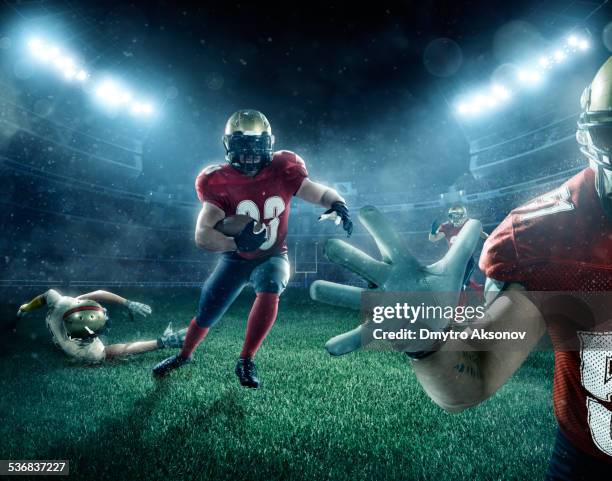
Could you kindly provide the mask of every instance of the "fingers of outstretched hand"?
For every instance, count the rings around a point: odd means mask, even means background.
[[[352,309],[359,310],[361,305],[361,295],[363,289],[351,286],[347,286],[326,281],[318,280],[313,283],[310,288],[310,294],[312,299],[321,302],[333,305]]]
[[[324,347],[330,355],[337,356],[343,355],[354,351],[362,347],[362,333],[363,327],[359,326],[352,330],[336,336],[328,340]]]
[[[419,263],[415,257],[411,255],[403,244],[402,240],[395,230],[388,218],[383,215],[375,206],[365,206],[360,209],[359,218],[360,221],[373,237],[385,261],[397,262],[400,261],[411,263],[418,267]]]
[[[336,239],[330,239],[325,245],[325,255],[329,260],[346,268],[359,275],[365,279],[377,285],[381,285],[385,281],[389,274],[391,267],[390,265],[376,260],[371,257],[362,251],[342,240]]]

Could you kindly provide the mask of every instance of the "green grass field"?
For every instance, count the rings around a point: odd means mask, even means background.
[[[387,480],[542,479],[551,449],[555,428],[550,395],[553,370],[552,353],[535,353],[493,400],[462,414],[448,414],[433,405],[421,389],[403,355],[391,352],[362,352],[340,358],[329,358],[322,346],[329,337],[356,324],[356,316],[350,312],[310,302],[305,291],[289,291],[283,298],[278,322],[257,357],[263,388],[253,392],[240,387],[232,371],[241,346],[251,294],[244,294],[198,350],[195,363],[158,382],[151,377],[150,368],[170,352],[160,351],[96,367],[83,367],[70,362],[51,342],[44,326],[43,312],[23,320],[16,334],[1,333],[0,459],[70,459],[71,479],[191,479],[270,480],[274,479],[343,480],[383,479]],[[120,292],[134,299],[150,302],[154,309],[152,318],[131,322],[119,311],[111,311],[115,321],[106,341],[115,342],[156,337],[171,318],[187,322],[196,304],[198,291],[186,289],[182,291]]]

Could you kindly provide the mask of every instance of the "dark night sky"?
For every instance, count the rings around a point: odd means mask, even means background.
[[[330,181],[374,179],[374,189],[395,190],[426,184],[449,185],[467,169],[467,144],[446,103],[460,87],[491,72],[505,54],[499,46],[499,28],[518,19],[532,19],[533,36],[555,38],[586,15],[593,5],[565,1],[551,2],[480,2],[472,1],[331,3],[318,5],[307,2],[262,3],[206,2],[198,6],[174,2],[60,2],[33,4],[5,1],[6,21],[29,31],[50,29],[66,37],[87,59],[95,59],[95,67],[117,72],[161,101],[171,91],[161,118],[148,133],[145,175],[168,191],[189,183],[202,164],[220,160],[223,154],[219,138],[226,118],[237,108],[256,108],[265,112],[273,123],[278,147],[298,151],[306,160],[314,176]],[[440,37],[453,39],[436,52],[427,48]],[[19,17],[35,18],[38,13],[53,13],[28,23]],[[510,41],[519,45],[525,35],[515,35]]]

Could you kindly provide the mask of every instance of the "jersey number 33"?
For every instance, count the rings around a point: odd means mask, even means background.
[[[280,196],[272,196],[265,200],[263,211],[263,219],[256,203],[251,200],[244,200],[239,203],[236,209],[236,215],[247,215],[256,220],[265,224],[267,232],[267,239],[260,247],[261,250],[266,250],[275,245],[277,239],[278,229],[280,222],[279,216],[285,211],[285,204],[283,200]]]

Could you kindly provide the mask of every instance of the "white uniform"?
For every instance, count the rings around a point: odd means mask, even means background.
[[[49,290],[44,295],[49,309],[46,318],[47,326],[52,335],[54,343],[64,351],[67,355],[80,361],[91,363],[95,363],[103,361],[105,357],[104,345],[98,337],[88,340],[83,340],[71,339],[68,335],[65,328],[63,320],[63,316],[66,311],[77,306],[79,301],[78,299],[67,296],[63,296],[54,290]]]

